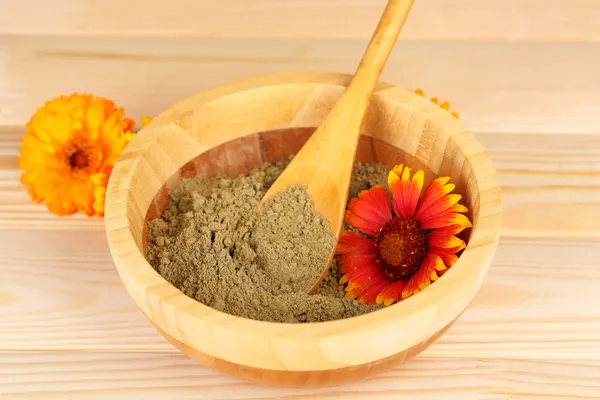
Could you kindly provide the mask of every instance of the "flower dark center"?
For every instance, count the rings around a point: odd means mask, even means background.
[[[77,150],[69,157],[69,161],[70,165],[72,168],[81,169],[87,167],[89,162],[89,158],[85,152],[81,150]]]
[[[395,280],[408,279],[417,272],[422,263],[427,252],[427,239],[424,231],[420,229],[418,222],[413,218],[395,217],[385,225],[376,239],[376,244],[378,251],[379,257],[378,261],[381,265],[383,271],[389,279]]]
[[[98,143],[79,138],[77,138],[66,144],[64,150],[64,159],[70,169],[73,176],[83,179],[87,179],[89,175],[97,172],[102,164],[102,157],[103,159],[102,149]]]

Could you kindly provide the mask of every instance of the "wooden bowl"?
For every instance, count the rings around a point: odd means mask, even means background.
[[[489,268],[498,243],[501,214],[501,197],[495,169],[484,149],[459,121],[438,106],[412,92],[381,83],[374,93],[357,154],[357,160],[393,165],[403,163],[426,170],[426,180],[442,174],[450,177],[466,200],[474,227],[469,232],[468,245],[454,266],[436,282],[418,294],[392,306],[357,317],[321,323],[292,324],[260,322],[222,313],[189,298],[160,276],[144,258],[148,220],[160,216],[168,201],[168,190],[179,178],[211,174],[233,175],[246,172],[268,160],[277,160],[297,151],[321,122],[343,92],[350,79],[347,75],[320,73],[290,73],[256,77],[227,84],[196,94],[160,114],[136,136],[123,152],[111,175],[106,196],[106,228],[112,256],[125,287],[137,305],[161,334],[188,356],[207,366],[242,379],[262,384],[298,387],[330,386],[358,380],[379,373],[420,353],[439,337],[457,319],[477,293]]]

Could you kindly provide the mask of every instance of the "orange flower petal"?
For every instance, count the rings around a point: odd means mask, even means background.
[[[400,300],[402,292],[408,281],[402,280],[398,280],[400,281],[391,282],[386,285],[379,293],[377,296],[376,301],[377,304],[384,304],[386,307]]]
[[[98,186],[94,188],[94,197],[93,208],[96,216],[102,216],[104,213],[104,204],[105,200],[106,188],[101,186]]]
[[[440,177],[431,182],[425,189],[420,199],[415,216],[415,218],[419,219],[422,217],[423,213],[428,211],[428,209],[433,203],[442,198],[449,193],[455,188],[455,185],[448,183],[450,179],[449,177]]]
[[[438,255],[442,260],[445,267],[442,270],[449,268],[458,260],[458,256],[456,254],[456,249],[429,248],[430,252]]]
[[[436,229],[430,233],[427,239],[429,246],[443,248],[452,248],[457,247],[464,246],[464,241],[454,236],[455,232],[464,229],[461,225],[452,225]]]
[[[448,216],[453,213],[468,212],[467,207],[458,203],[462,196],[455,194],[449,194],[439,199],[429,206],[426,211],[420,210],[420,214],[418,220],[422,227],[429,225],[429,220],[443,218],[444,215]]]
[[[365,290],[361,296],[357,300],[365,304],[370,305],[376,304],[376,299],[379,294],[390,282],[386,279],[382,277],[378,280],[377,280]]]
[[[457,203],[445,211],[450,212],[468,213],[468,209],[466,206]]]
[[[149,116],[142,116],[141,121],[141,126],[144,127],[152,121],[152,118]]]
[[[462,196],[458,194],[447,194],[454,189],[454,184],[438,185],[435,180],[428,187],[422,197],[416,213],[415,217],[420,223],[431,217],[448,210],[459,202]]]
[[[367,234],[374,235],[382,229],[388,221],[392,219],[391,208],[387,194],[383,186],[375,186],[368,190],[360,192],[358,196],[350,201],[346,215],[346,222],[358,229],[362,232]]]
[[[350,211],[348,209],[345,214],[345,220],[344,218],[345,223],[349,224],[363,233],[374,236],[381,229],[371,222],[365,220],[359,217]]]
[[[377,258],[376,254],[361,254],[354,253],[350,254],[339,256],[338,261],[339,265],[338,266],[340,273],[347,273],[352,271],[358,269],[366,268],[365,265],[375,265]]]
[[[42,107],[38,108],[26,125],[19,157],[19,167],[23,170],[22,181],[33,201],[44,201],[49,211],[57,215],[66,215],[79,211],[89,216],[103,214],[104,196],[101,192],[106,183],[114,162],[126,144],[123,129],[133,125],[133,121],[123,117],[123,109],[115,107],[115,103],[105,98],[74,93],[69,96],[61,96],[45,103]],[[73,164],[75,155],[77,161]]]
[[[355,253],[360,254],[374,254],[376,249],[374,241],[370,239],[350,231],[342,230],[340,236],[338,243],[336,247],[336,254],[338,255]]]
[[[372,289],[379,290],[387,280],[383,274],[377,274],[372,276],[361,276],[360,280],[354,280],[350,281],[348,286],[346,289],[346,297],[358,300],[367,304],[370,298],[370,294],[367,298],[359,299],[363,296],[366,295],[371,291],[372,296]],[[371,300],[374,302],[377,294],[376,292]]]
[[[441,259],[437,254],[430,252],[426,256],[421,267],[408,281],[402,292],[402,298],[405,299],[423,290],[431,284],[433,280],[431,278],[434,273],[437,275],[436,271],[446,269],[446,267]]]
[[[439,105],[443,110],[449,111],[451,106],[449,102],[447,101],[442,102],[440,105],[438,97],[433,96],[429,100],[433,103]],[[425,92],[421,89],[419,88],[413,91],[420,96],[425,97]],[[459,117],[458,113],[452,111],[451,115],[458,119]]]
[[[352,260],[346,264],[345,273],[340,268],[339,270],[343,275],[340,280],[340,284],[348,283],[346,289],[348,291],[360,286],[365,286],[374,276],[382,275],[379,267],[374,257],[371,259],[365,256],[362,257],[357,257],[360,259]],[[348,258],[345,255],[344,258]]]
[[[466,215],[457,213],[443,213],[431,218],[429,218],[423,221],[419,221],[421,229],[435,229],[440,228],[451,225],[460,225],[466,228],[473,226]]]
[[[106,118],[104,105],[101,99],[95,99],[87,110],[86,122],[86,126],[89,138],[95,141],[99,136],[100,127]]]
[[[406,218],[411,217],[415,214],[416,209],[423,185],[424,179],[424,172],[420,170],[415,173],[411,179],[410,175],[411,169],[402,165],[398,165],[392,169],[388,175],[388,185],[392,194],[392,200],[395,214]]]
[[[357,292],[357,288],[364,288],[369,285],[374,276],[377,276],[377,271],[369,271],[365,269],[361,270],[357,270],[346,279],[347,285],[345,289],[347,291],[351,291],[361,294],[359,293],[363,293],[359,290]],[[341,278],[340,283],[343,284],[342,280]]]
[[[98,173],[96,174],[91,175],[90,180],[94,185],[102,186],[106,186],[108,181],[109,176],[103,173]]]
[[[458,234],[468,227],[461,225],[450,225],[442,228],[437,229],[430,234],[436,233],[436,235],[448,235],[453,236]]]
[[[458,203],[462,197],[460,194],[447,194],[428,204],[420,207],[418,215],[421,219],[425,219],[431,216],[439,214],[447,210],[451,207]]]

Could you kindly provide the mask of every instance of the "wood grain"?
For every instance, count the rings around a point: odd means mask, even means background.
[[[0,231],[2,280],[0,284],[0,305],[4,314],[0,331],[0,349],[23,350],[55,350],[83,349],[116,351],[176,351],[148,323],[127,295],[112,264],[103,229],[57,229],[35,230],[3,227]],[[596,289],[600,279],[597,261],[600,257],[600,240],[595,239],[505,238],[501,241],[495,260],[478,296],[459,320],[443,337],[426,351],[427,356],[439,358],[521,358],[534,359],[547,358],[600,359],[600,309],[588,306],[600,302],[600,294]]]
[[[385,0],[343,0],[297,1],[263,0],[256,2],[237,0],[222,2],[214,0],[173,0],[167,3],[159,0],[112,0],[96,1],[56,0],[51,3],[35,0],[4,0],[0,6],[0,34],[126,37],[142,36],[151,37],[308,37],[365,38],[369,37],[385,4]],[[407,22],[405,38],[425,39],[527,41],[598,41],[600,37],[597,26],[600,15],[600,7],[595,0],[571,0],[567,6],[560,0],[543,1],[539,0],[422,0],[416,2],[413,17]]]
[[[383,79],[408,88],[423,87],[426,93],[448,99],[489,152],[498,170],[503,192],[503,235],[494,263],[478,296],[451,330],[413,362],[366,382],[327,390],[278,390],[246,384],[205,369],[174,350],[143,318],[123,289],[109,256],[101,220],[77,216],[62,218],[51,216],[42,205],[32,205],[19,183],[15,160],[21,127],[36,107],[55,95],[71,91],[91,91],[114,98],[131,116],[152,115],[184,97],[220,83],[250,75],[302,69],[352,72],[386,0],[232,0],[228,1],[202,0],[54,0],[0,0],[0,398],[164,399],[174,397],[201,399],[401,399],[600,399],[600,329],[598,260],[600,255],[600,116],[598,106],[600,55],[600,4],[595,0],[417,0]]]
[[[117,40],[110,38],[0,36],[0,124],[23,124],[42,102],[61,94],[76,91],[88,91],[109,97],[126,108],[127,114],[139,120],[142,115],[153,115],[188,96],[213,86],[244,77],[275,72],[307,70],[353,73],[369,39],[277,38],[134,38]],[[453,108],[460,113],[462,121],[474,132],[550,133],[596,133],[600,131],[600,115],[596,104],[600,82],[600,43],[519,43],[467,41],[414,40],[398,42],[382,76],[382,80],[410,89],[422,87],[427,94],[450,100]]]
[[[413,399],[483,400],[536,399],[597,399],[600,392],[600,362],[567,359],[535,361],[494,358],[481,360],[473,359],[443,359],[426,356],[363,382],[330,389],[273,389],[245,383],[224,376],[199,366],[181,354],[148,353],[41,352],[0,352],[0,392],[12,399],[30,398],[43,399],[83,398],[88,399],[126,398],[131,399],[162,399],[175,396],[190,399],[232,400],[236,399],[271,400],[338,399],[349,400],[369,398],[388,399],[408,398]]]
[[[600,229],[597,222],[600,218],[600,135],[571,133],[563,135],[557,134],[476,132],[476,136],[488,150],[497,169],[503,192],[503,218],[502,235],[514,237],[589,237],[600,238]],[[103,221],[76,215],[65,218],[57,218],[47,212],[45,206],[32,204],[26,192],[18,181],[19,173],[16,160],[21,127],[0,127],[0,227],[18,226],[22,229],[66,229],[91,230],[103,228]]]

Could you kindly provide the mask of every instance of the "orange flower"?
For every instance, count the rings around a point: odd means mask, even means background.
[[[30,197],[36,202],[44,201],[49,211],[58,216],[71,214],[80,211],[88,216],[104,216],[104,198],[108,178],[118,157],[133,136],[134,120],[124,117],[123,108],[117,108],[113,102],[105,98],[73,93],[69,96],[61,96],[49,101],[39,108],[25,126],[26,130],[20,149],[19,166],[23,171],[21,182],[27,186]]]
[[[462,200],[460,194],[450,194],[456,186],[449,183],[449,177],[438,177],[422,191],[424,182],[424,171],[417,171],[411,178],[411,169],[400,164],[391,170],[387,179],[392,201],[383,186],[376,186],[364,191],[350,201],[344,220],[365,235],[343,230],[335,252],[339,257],[340,284],[346,284],[346,296],[368,304],[382,304],[389,305],[413,295],[424,289],[441,276],[458,258],[457,253],[465,248],[465,242],[455,235],[472,226],[465,213],[468,209],[458,201]]]
[[[450,112],[450,103],[447,101],[440,103],[440,100],[436,97],[430,97],[429,100],[440,107],[449,112]],[[425,97],[424,91],[423,90],[419,88],[414,91],[417,95],[424,97]],[[458,119],[459,119],[459,115],[457,112],[453,111],[452,110],[451,115]]]

